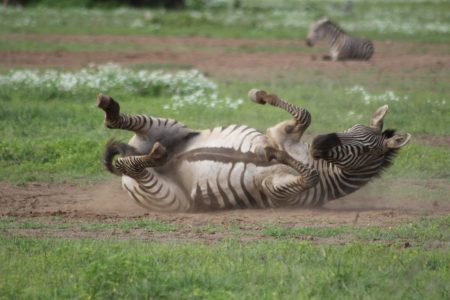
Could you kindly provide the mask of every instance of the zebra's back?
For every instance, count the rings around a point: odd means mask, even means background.
[[[346,37],[345,41],[341,46],[339,53],[339,59],[344,60],[344,59],[365,60],[369,60],[373,56],[374,50],[374,45],[369,39],[363,38]]]

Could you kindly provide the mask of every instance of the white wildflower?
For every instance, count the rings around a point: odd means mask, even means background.
[[[61,93],[70,93],[74,94],[81,89],[87,89],[96,92],[114,89],[122,89],[135,93],[144,93],[158,95],[166,95],[171,98],[171,103],[164,105],[163,109],[178,110],[186,106],[197,105],[213,108],[223,108],[236,109],[244,102],[240,99],[235,101],[228,98],[223,99],[219,97],[217,84],[197,70],[186,70],[175,72],[171,72],[127,69],[115,64],[109,63],[104,65],[91,65],[76,72],[49,70],[16,70],[0,75],[0,88],[7,87],[17,90],[26,89],[40,89],[50,95]]]
[[[410,98],[407,96],[402,96],[402,97],[395,94],[393,90],[389,90],[381,94],[375,95],[371,94],[364,89],[364,87],[357,85],[354,86],[346,89],[347,94],[360,94],[361,98],[365,104],[369,104],[373,102],[385,102],[402,101],[406,101]]]

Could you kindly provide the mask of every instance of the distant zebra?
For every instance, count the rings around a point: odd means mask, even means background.
[[[307,45],[311,47],[315,45],[317,41],[324,39],[326,40],[330,49],[330,55],[322,57],[325,59],[330,59],[334,61],[343,60],[369,60],[372,56],[374,52],[374,45],[370,40],[363,38],[358,38],[352,37],[345,33],[345,31],[327,18],[323,17],[311,25],[306,41]]]
[[[138,204],[151,210],[166,211],[190,211],[208,209],[285,207],[317,206],[357,190],[390,164],[396,151],[410,140],[410,134],[397,135],[391,130],[382,131],[383,121],[388,106],[383,106],[374,113],[370,127],[357,124],[343,133],[334,133],[316,137],[311,146],[300,141],[304,132],[311,122],[311,116],[306,109],[300,108],[264,91],[252,90],[249,94],[252,101],[261,104],[269,104],[284,109],[292,115],[295,119],[282,122],[263,133],[245,125],[233,125],[198,131],[193,130],[174,120],[140,115],[131,116],[120,113],[120,105],[109,96],[99,95],[97,105],[106,113],[105,124],[108,128],[132,130],[135,134],[128,144],[113,141],[107,144],[103,161],[109,171],[122,177],[123,187]]]

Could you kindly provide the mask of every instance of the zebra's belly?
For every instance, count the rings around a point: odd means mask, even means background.
[[[268,166],[259,166],[253,163],[237,162],[197,161],[192,162],[184,162],[180,171],[183,172],[183,169],[190,173],[190,179],[184,182],[190,189],[190,197],[195,207],[222,208],[258,208],[273,207],[272,202],[262,192],[261,188],[262,174],[267,170]]]
[[[197,136],[191,139],[184,149],[180,152],[188,152],[192,150],[199,149],[213,148],[214,149],[233,149],[240,153],[255,152],[257,147],[261,145],[266,145],[267,141],[267,137],[263,134],[255,129],[244,125],[232,125],[225,127],[217,127],[212,129],[204,130]]]

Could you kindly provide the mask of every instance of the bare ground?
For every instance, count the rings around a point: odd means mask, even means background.
[[[23,217],[58,216],[64,216],[70,218],[93,218],[97,219],[112,218],[132,218],[146,216],[160,220],[178,223],[219,224],[227,224],[236,222],[253,223],[274,223],[285,222],[297,226],[323,226],[332,224],[341,225],[357,223],[363,225],[377,225],[386,226],[426,216],[446,214],[450,213],[450,202],[445,199],[430,201],[419,196],[412,198],[409,194],[397,195],[393,198],[385,190],[375,191],[373,186],[369,194],[362,190],[347,197],[333,201],[321,208],[313,209],[303,209],[235,210],[201,213],[163,213],[151,212],[139,206],[122,190],[120,180],[115,180],[100,182],[87,185],[68,183],[63,184],[31,183],[19,186],[4,182],[0,182],[0,215]],[[420,186],[424,188],[448,190],[448,182],[444,180],[416,181],[411,180],[393,182],[389,189],[397,187],[406,189],[415,186]]]
[[[446,70],[450,69],[450,53],[447,45],[403,43],[386,41],[376,43],[376,53],[370,62],[341,62],[335,63],[320,60],[317,55],[294,50],[277,52],[258,51],[263,47],[288,47],[300,49],[304,48],[304,41],[281,40],[219,39],[200,37],[171,37],[119,36],[100,35],[96,36],[80,35],[46,35],[24,34],[2,34],[0,40],[6,41],[11,40],[28,40],[54,42],[63,42],[96,43],[111,45],[111,51],[68,52],[64,51],[0,51],[0,65],[7,67],[66,67],[71,68],[85,66],[91,63],[99,64],[109,62],[113,62],[125,65],[142,64],[171,64],[192,65],[206,73],[225,78],[248,77],[255,79],[268,79],[291,70],[346,71],[355,71],[374,70],[380,74],[389,73],[408,75],[412,72],[431,71],[438,78],[446,75]],[[114,48],[114,43],[120,43],[139,45],[147,45],[148,49],[133,51],[121,51]],[[326,54],[322,48],[318,53]]]
[[[200,241],[206,243],[211,243],[229,238],[238,239],[243,242],[275,238],[268,234],[264,234],[263,230],[268,223],[283,228],[306,227],[330,227],[348,225],[361,227],[370,226],[389,227],[408,222],[415,222],[425,217],[447,216],[450,212],[450,201],[444,197],[433,201],[417,196],[397,194],[393,197],[383,190],[373,193],[373,186],[369,194],[366,190],[362,190],[343,199],[337,200],[317,209],[305,209],[233,210],[197,213],[165,213],[151,212],[138,206],[121,188],[120,180],[114,180],[85,185],[70,183],[61,184],[31,183],[21,186],[0,182],[0,216],[10,216],[26,222],[35,220],[44,225],[37,228],[8,228],[0,230],[0,234],[18,236],[41,236],[61,238],[74,238],[85,237],[105,239],[140,239],[152,241]],[[160,232],[137,227],[126,230],[119,228],[111,229],[97,228],[89,231],[81,225],[99,221],[103,224],[118,223],[126,219],[133,220],[143,218],[150,219],[178,226],[175,230]],[[395,182],[391,188],[407,189],[408,187],[421,186],[428,189],[441,189],[450,193],[450,189],[446,180],[433,180],[427,181],[408,180]],[[333,237],[327,237],[300,235],[296,238],[322,244],[344,244],[358,239],[350,233]],[[404,244],[409,246],[410,241],[396,241]],[[57,229],[61,224],[70,226]],[[439,243],[429,247],[442,247]]]
[[[194,232],[188,228],[211,224],[228,225],[232,224],[252,230],[268,223],[283,224],[287,226],[327,226],[351,224],[388,226],[416,220],[424,216],[448,215],[450,211],[449,188],[448,180],[397,181],[393,183],[394,187],[407,188],[414,185],[432,189],[437,187],[448,193],[435,202],[408,194],[393,196],[383,191],[367,193],[363,190],[344,199],[331,202],[321,209],[275,210],[242,210],[199,213],[158,213],[146,211],[133,202],[121,188],[120,180],[112,180],[86,185],[71,183],[62,184],[32,183],[22,186],[0,182],[0,216],[15,216],[20,218],[60,216],[66,219],[114,220],[118,219],[147,217],[180,225],[185,229],[177,232],[152,234],[149,238],[148,232],[136,230],[127,234],[150,239],[191,238],[205,240],[221,238],[221,233]],[[59,41],[86,43],[108,43],[129,43],[139,45],[157,45],[158,50],[135,51],[83,52],[48,51],[33,52],[0,51],[0,65],[6,67],[47,67],[51,66],[73,68],[95,63],[115,62],[126,65],[141,64],[188,64],[215,76],[225,78],[237,78],[270,79],[286,71],[304,69],[326,71],[354,71],[375,70],[381,77],[384,73],[405,74],[419,74],[423,71],[431,72],[437,80],[446,80],[450,66],[450,53],[446,45],[419,45],[411,43],[376,42],[376,54],[371,62],[355,62],[335,63],[318,60],[316,56],[306,53],[290,51],[270,52],[256,51],[260,47],[303,47],[303,41],[272,40],[220,39],[193,37],[184,38],[168,37],[93,36],[79,35],[37,35],[9,34],[0,36],[2,41],[15,40]],[[88,233],[75,229],[58,233],[41,230],[4,231],[6,234],[104,237],[121,235],[121,233]],[[415,138],[421,143],[429,145],[450,146],[450,136],[429,137],[424,135]],[[244,53],[232,50],[247,46],[254,50]],[[260,238],[252,235],[247,239]]]

